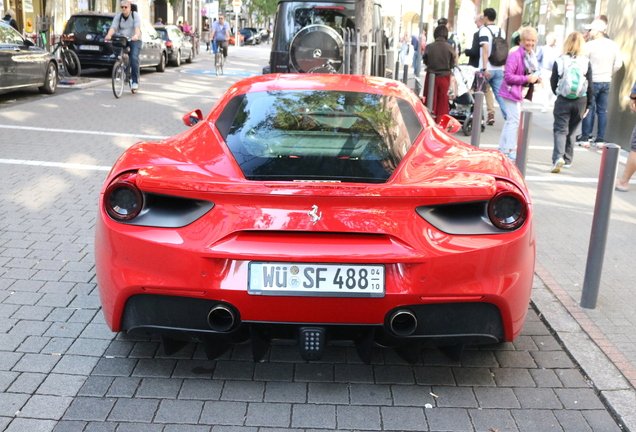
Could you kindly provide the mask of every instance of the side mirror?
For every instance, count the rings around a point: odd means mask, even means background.
[[[455,133],[462,128],[462,124],[458,120],[448,114],[444,114],[438,123],[438,127],[444,130],[449,133]]]
[[[183,122],[187,126],[192,126],[198,123],[203,120],[203,115],[200,109],[195,109],[182,117]]]

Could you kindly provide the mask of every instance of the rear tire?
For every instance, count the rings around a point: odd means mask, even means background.
[[[126,75],[123,63],[118,61],[113,68],[112,77],[112,86],[113,92],[116,98],[120,98],[123,93],[126,79]]]
[[[159,72],[164,72],[166,69],[167,57],[166,59],[166,54],[165,52],[161,54],[161,57],[160,62],[156,67],[156,71]]]
[[[192,48],[190,52],[190,54],[188,58],[186,59],[186,63],[192,63],[193,60],[195,55],[194,48]]]
[[[179,48],[176,53],[176,57],[173,64],[174,64],[175,67],[179,67],[181,64],[181,53]]]
[[[62,58],[65,69],[68,75],[72,77],[76,77],[80,76],[81,72],[81,64],[79,59],[76,53],[68,48],[63,50],[62,51]]]
[[[38,88],[39,92],[45,94],[51,94],[55,93],[58,81],[58,71],[55,62],[49,62],[46,72],[45,76],[44,85]]]
[[[472,114],[466,118],[462,126],[462,130],[465,136],[467,136],[471,135],[472,129],[473,115],[472,117]]]

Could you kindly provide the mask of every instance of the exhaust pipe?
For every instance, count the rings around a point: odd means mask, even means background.
[[[220,332],[226,332],[233,328],[235,324],[236,319],[236,315],[233,309],[227,306],[219,304],[213,307],[210,311],[207,319],[208,323],[213,330]]]
[[[417,319],[415,315],[409,310],[405,309],[401,309],[392,313],[389,319],[389,326],[392,332],[399,336],[408,336],[414,333],[417,327]]]

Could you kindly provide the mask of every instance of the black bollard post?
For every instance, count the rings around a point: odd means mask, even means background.
[[[403,68],[403,83],[406,84],[407,84],[408,80],[408,71],[409,67],[406,63]]]
[[[472,115],[472,120],[471,145],[477,148],[480,146],[481,126],[483,113],[484,92],[476,92],[473,94],[474,100],[474,105]]]
[[[517,141],[517,151],[515,163],[524,179],[525,177],[526,166],[527,160],[527,150],[530,134],[530,129],[532,118],[532,112],[528,111],[522,111],[521,113]]]
[[[435,75],[436,74],[427,72],[428,81],[428,85],[426,101],[426,105],[429,110],[430,113],[433,113],[434,90],[435,80]]]
[[[617,172],[620,147],[615,144],[607,144],[603,149],[596,199],[591,231],[585,274],[580,307],[592,309],[596,308],[601,276],[610,217],[612,198],[614,194],[615,181]]]
[[[398,59],[395,64],[395,73],[394,71],[395,76],[394,79],[399,81],[400,63]]]

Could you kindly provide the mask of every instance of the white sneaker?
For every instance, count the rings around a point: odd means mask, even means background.
[[[553,165],[551,171],[551,173],[559,173],[561,169],[565,164],[565,162],[563,158],[559,158]]]

